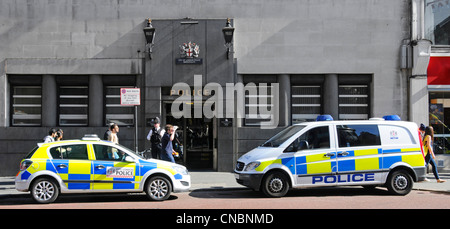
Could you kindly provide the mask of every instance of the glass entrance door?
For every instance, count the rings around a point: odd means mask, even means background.
[[[184,163],[188,169],[195,170],[204,170],[213,169],[214,156],[213,155],[213,119],[201,118],[184,118],[176,119],[170,114],[171,106],[172,104],[165,104],[166,116],[165,124],[169,124],[179,126],[174,144],[178,144],[183,147],[179,147],[174,145],[174,149],[178,147],[181,152],[180,158],[175,160]],[[191,111],[195,111],[193,107]],[[193,113],[190,117],[194,117]]]

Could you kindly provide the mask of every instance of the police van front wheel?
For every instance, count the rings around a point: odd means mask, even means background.
[[[389,191],[394,194],[399,195],[407,195],[412,189],[413,185],[413,181],[410,175],[407,171],[402,170],[398,170],[396,171],[395,171],[390,174],[386,183],[386,185]]]
[[[269,197],[281,197],[285,195],[286,195],[289,190],[289,185],[288,178],[283,173],[279,172],[272,172],[264,177],[262,184],[262,190],[265,195]]]

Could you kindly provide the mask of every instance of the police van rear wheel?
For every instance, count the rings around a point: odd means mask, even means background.
[[[389,191],[394,194],[399,195],[406,195],[412,190],[413,182],[411,177],[408,172],[407,172],[403,170],[397,170],[399,171],[395,171],[389,175],[386,185]]]
[[[281,197],[285,195],[286,195],[289,190],[289,184],[288,180],[284,174],[280,172],[275,172],[268,174],[263,180],[262,186],[262,190],[265,195],[269,197]]]
[[[160,176],[151,177],[147,184],[146,191],[147,196],[152,200],[156,201],[160,201],[168,199],[170,196],[172,188],[171,183],[164,177]]]

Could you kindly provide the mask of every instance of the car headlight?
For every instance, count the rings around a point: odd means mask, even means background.
[[[188,175],[188,171],[185,167],[179,166],[173,166],[172,168],[178,173],[184,175]]]
[[[244,170],[244,171],[248,171],[256,169],[261,163],[262,162],[259,162],[255,161],[257,162],[252,162],[246,165],[245,169]]]

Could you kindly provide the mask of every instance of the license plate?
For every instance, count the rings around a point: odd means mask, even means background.
[[[239,179],[239,174],[234,173],[236,174],[234,174],[235,178],[235,179]]]

